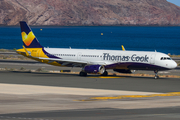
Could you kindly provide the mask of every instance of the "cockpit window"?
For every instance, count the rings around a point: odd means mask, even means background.
[[[169,57],[161,57],[160,60],[173,60]]]

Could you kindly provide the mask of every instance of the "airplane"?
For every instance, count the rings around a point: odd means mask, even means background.
[[[47,48],[42,46],[37,39],[31,29],[27,24],[25,21],[20,21],[20,25],[23,44],[23,48],[17,50],[17,53],[40,62],[52,65],[66,67],[81,67],[82,69],[79,74],[81,76],[87,76],[87,74],[99,74],[103,76],[107,76],[108,74],[107,70],[112,68],[115,72],[124,73],[131,73],[133,69],[134,70],[147,70],[154,71],[155,75],[155,79],[159,79],[158,72],[159,71],[170,70],[175,68],[177,67],[177,63],[173,60],[166,54],[158,52],[136,51],[128,51],[122,46],[123,50],[105,50],[87,49],[83,49],[61,48]]]

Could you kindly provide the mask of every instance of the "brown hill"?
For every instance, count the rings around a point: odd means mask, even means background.
[[[19,21],[23,20],[27,21],[30,25],[60,25],[64,26],[71,25],[180,25],[180,7],[174,5],[170,3],[165,0],[0,0],[0,24],[7,25],[15,25],[19,24]]]

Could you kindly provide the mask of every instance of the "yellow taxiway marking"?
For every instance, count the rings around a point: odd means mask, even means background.
[[[96,77],[88,77],[91,78],[100,78],[104,79],[115,78],[123,78],[125,77],[121,77],[111,76],[100,76]]]
[[[150,97],[148,98],[153,97],[159,97],[174,96],[180,96],[180,92],[171,92],[169,93],[162,94],[158,94],[144,95],[124,95],[112,97],[93,97],[89,99],[85,100],[75,100],[78,101],[94,101],[103,100],[118,99],[134,98],[146,98]]]

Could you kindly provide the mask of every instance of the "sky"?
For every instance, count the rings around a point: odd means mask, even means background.
[[[180,0],[167,0],[167,1],[172,3],[178,6],[180,6]]]

